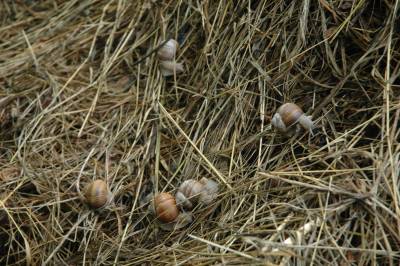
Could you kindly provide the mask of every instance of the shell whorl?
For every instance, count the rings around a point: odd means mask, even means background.
[[[194,199],[198,196],[199,196],[202,190],[203,190],[204,184],[192,179],[191,179],[184,181],[178,190],[182,193],[189,199]]]
[[[100,208],[108,204],[111,200],[111,193],[108,188],[107,183],[102,180],[95,180],[87,186],[85,193],[85,197],[88,204],[93,208]]]
[[[311,116],[306,116],[300,107],[293,103],[285,103],[278,108],[271,121],[272,126],[282,133],[287,136],[292,136],[300,131],[300,126],[306,130],[313,134],[314,124]]]
[[[204,189],[204,184],[195,180],[191,179],[184,181],[179,188],[177,194],[176,193],[176,198],[179,204],[183,205],[184,207],[188,209],[192,209],[194,204],[197,203],[199,198],[201,194]]]
[[[160,220],[167,223],[172,222],[178,217],[179,213],[178,206],[177,208],[175,197],[168,193],[163,192],[156,195],[154,199],[154,206],[155,212],[159,220]]]
[[[277,112],[280,116],[286,127],[289,127],[297,122],[304,113],[300,107],[293,103],[286,103],[284,104],[278,108]]]

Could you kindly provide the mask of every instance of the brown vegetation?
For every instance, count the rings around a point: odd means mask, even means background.
[[[332,263],[339,265],[399,264],[400,224],[400,147],[399,143],[400,87],[400,60],[399,1],[390,0],[248,1],[104,1],[20,1],[0,1],[0,264],[99,265],[206,265],[213,264],[236,265],[327,265]],[[180,230],[163,231],[143,203],[148,193],[165,192],[174,193],[185,179],[199,180],[203,177],[219,182],[218,198],[206,206],[197,206],[193,211],[193,222]],[[303,131],[292,137],[286,137],[271,128],[270,121],[279,106],[286,102],[294,102],[315,119],[314,135]],[[181,44],[176,58],[184,66],[184,73],[167,77],[161,76],[157,54],[160,43],[172,37]],[[105,180],[113,195],[113,203],[100,210],[92,210],[82,200],[82,189],[95,179]]]

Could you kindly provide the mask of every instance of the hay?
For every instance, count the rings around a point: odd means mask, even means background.
[[[1,264],[100,265],[204,265],[213,264],[236,265],[301,265],[398,264],[400,236],[399,176],[400,172],[399,118],[400,112],[400,68],[399,1],[333,0],[301,1],[0,1],[0,8],[0,163],[0,222]],[[220,183],[219,197],[208,206],[200,206],[194,210],[194,220],[188,227],[170,232],[163,231],[142,202],[149,193],[164,191],[173,192],[186,178],[202,179],[204,176]],[[304,132],[295,137],[285,138],[270,127],[270,121],[277,108],[284,102],[295,102],[314,118],[317,127],[313,136]],[[104,210],[94,211],[82,202],[79,190],[96,178],[106,180],[114,196],[114,203]],[[160,73],[157,50],[162,42],[170,38],[178,40],[181,45],[177,59],[185,68],[185,73],[165,78]]]

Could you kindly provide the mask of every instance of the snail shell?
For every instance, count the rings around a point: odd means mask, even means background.
[[[177,191],[176,197],[177,203],[183,205],[187,209],[192,209],[194,204],[198,203],[205,204],[209,204],[217,197],[218,189],[218,184],[215,182],[206,178],[203,178],[199,181],[191,179],[184,181]]]
[[[297,122],[299,119],[304,113],[300,107],[295,104],[291,103],[286,103],[284,104],[278,108],[277,112],[280,116],[284,124],[288,127]]]
[[[285,133],[289,131],[289,128],[297,123],[299,123],[303,128],[312,132],[314,125],[312,120],[310,116],[306,116],[300,107],[293,103],[286,103],[281,106],[278,109],[271,121],[272,125],[280,131]]]
[[[174,196],[169,193],[160,193],[155,196],[154,201],[154,206],[155,212],[159,220],[163,222],[168,223],[175,221],[179,214],[179,211]]]
[[[178,42],[176,40],[172,39],[170,39],[159,49],[157,53],[160,60],[166,61],[170,61],[174,59],[179,46]]]
[[[198,181],[191,179],[184,181],[179,188],[177,193],[176,196],[177,203],[182,205],[187,209],[192,209],[193,207],[193,203],[197,203],[201,194],[204,189],[204,184]]]
[[[87,187],[85,192],[85,196],[86,200],[90,207],[97,209],[102,207],[109,203],[111,200],[111,193],[108,189],[107,183],[102,180],[96,180],[91,183]]]

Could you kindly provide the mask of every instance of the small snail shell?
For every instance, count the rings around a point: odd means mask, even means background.
[[[174,59],[179,46],[178,42],[173,39],[170,39],[159,49],[157,53],[160,60],[166,61],[170,61]]]
[[[111,193],[108,189],[107,183],[102,180],[96,180],[94,181],[88,185],[85,191],[85,197],[88,204],[93,208],[100,208],[104,206],[110,202],[111,200]]]
[[[182,63],[178,63],[174,61],[160,61],[160,67],[162,75],[166,77],[169,76],[173,76],[174,74],[178,74],[184,72],[184,68]]]
[[[159,220],[163,222],[168,223],[175,221],[179,214],[179,211],[174,196],[169,193],[160,193],[155,196],[154,201],[154,206],[155,212]]]
[[[197,203],[199,199],[200,195],[204,189],[204,184],[195,180],[191,179],[184,181],[179,188],[177,193],[176,196],[176,200],[178,204],[178,205],[182,205],[187,209],[192,209],[193,207],[193,203]]]
[[[289,131],[291,126],[293,126],[298,123],[305,129],[311,132],[314,127],[314,124],[310,116],[306,116],[300,107],[293,103],[286,103],[281,106],[278,109],[271,121],[272,125],[280,131],[285,133]]]

